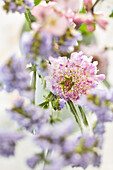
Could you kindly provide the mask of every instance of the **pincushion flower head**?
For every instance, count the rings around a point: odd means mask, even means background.
[[[82,51],[78,53],[74,52],[76,53],[72,53],[69,59],[66,57],[52,58],[51,56],[49,59],[51,64],[48,65],[49,74],[50,75],[45,77],[46,81],[46,89],[47,89],[54,93],[55,95],[60,97],[67,101],[72,100],[74,103],[81,95],[82,94],[87,94],[90,89],[96,87],[100,81],[103,81],[105,77],[105,75],[101,74],[100,75],[96,75],[97,73],[97,66],[96,68],[97,62],[95,61],[92,63],[91,64],[92,60],[93,57],[88,58],[87,56],[83,55]]]

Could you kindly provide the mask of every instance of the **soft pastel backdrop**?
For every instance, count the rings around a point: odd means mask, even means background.
[[[23,15],[15,14],[11,14],[11,13],[7,15],[2,9],[2,1],[0,0],[0,64],[2,64],[11,54],[15,52],[20,54],[19,47],[19,39],[21,31],[22,26],[25,20]],[[15,157],[5,158],[0,157],[0,170],[29,170],[25,163],[26,158],[27,158],[35,152],[36,148],[28,138],[24,140],[19,142],[17,147],[16,150],[16,155]],[[100,168],[94,168],[90,167],[86,170],[113,170],[113,123],[108,123],[106,126],[106,131],[105,136],[104,147],[102,153],[103,157],[102,160],[102,164]],[[12,122],[8,117],[4,110],[7,107],[5,106],[10,107],[12,102],[16,99],[17,95],[15,91],[13,94],[8,94],[4,92],[0,92],[0,128],[11,127],[15,130],[17,128],[16,123]],[[108,46],[113,47],[113,19],[109,19],[109,25],[106,32],[101,29],[97,27],[97,29],[95,33],[98,39],[98,43],[100,47]],[[103,3],[98,5],[96,9],[97,11],[100,10],[104,11],[104,15],[109,15],[110,11],[113,7],[113,0],[105,0]],[[109,63],[108,78],[111,84],[113,85],[113,50],[109,51]],[[73,168],[68,167],[64,170],[70,170]],[[81,168],[80,168],[76,168],[74,169],[81,170]],[[43,169],[37,168],[37,170],[41,170]]]

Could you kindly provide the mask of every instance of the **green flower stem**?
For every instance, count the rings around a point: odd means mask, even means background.
[[[35,104],[35,98],[36,86],[36,67],[33,72],[33,84],[32,85],[34,92],[33,104]],[[35,67],[35,66],[34,65],[34,67]]]
[[[43,170],[45,169],[46,163],[47,158],[50,152],[49,150],[49,148],[45,154],[44,162],[43,166]]]
[[[88,121],[85,113],[82,107],[80,106],[78,106],[80,112],[85,126],[88,126]]]
[[[27,23],[28,21],[29,28],[31,31],[31,21],[28,14],[28,11],[26,9],[25,16]]]
[[[70,99],[68,102],[67,102],[70,108],[70,109],[74,116],[76,121],[78,124],[82,132],[83,132],[82,124],[79,116],[73,103]]]
[[[91,9],[92,15],[94,13],[94,9],[97,4],[100,0],[96,0],[94,4]]]
[[[108,82],[106,78],[104,81],[103,79],[103,84],[108,88],[112,87],[111,86],[109,82]]]

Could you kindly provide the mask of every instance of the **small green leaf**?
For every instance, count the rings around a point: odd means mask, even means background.
[[[113,17],[113,9],[111,13],[109,16],[109,17]]]
[[[42,0],[35,0],[34,2],[35,6],[39,4]]]
[[[26,29],[31,30],[31,23],[37,21],[36,17],[32,15],[30,10],[28,9],[26,9],[25,16],[28,26],[28,28]]]
[[[81,31],[82,34],[90,34],[92,33],[87,30],[87,25],[84,23],[80,26],[79,31]]]
[[[45,108],[43,109],[47,109],[49,106],[49,101],[46,101],[42,103],[38,106]]]
[[[83,6],[81,11],[79,13],[85,14],[86,12],[85,8],[83,7],[85,6]]]
[[[37,21],[36,17],[32,15],[30,10],[28,10],[28,15],[31,22],[36,22]]]

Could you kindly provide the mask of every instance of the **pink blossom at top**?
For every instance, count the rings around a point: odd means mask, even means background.
[[[88,90],[97,86],[99,82],[104,80],[105,76],[106,75],[100,74],[102,75],[96,75],[97,73],[97,66],[96,68],[97,63],[96,61],[92,63],[92,57],[89,58],[86,56],[81,52],[77,53],[76,52],[71,54],[70,59],[69,59],[66,57],[62,57],[56,58],[50,57],[49,59],[51,64],[48,65],[49,74],[50,75],[45,77],[46,83],[46,89],[50,90],[52,92],[57,96],[59,96],[67,101],[71,99],[74,103],[81,95],[82,94],[87,94]]]
[[[84,22],[88,27],[88,30],[91,31],[91,30],[94,31],[95,29],[93,24],[97,23],[101,28],[105,30],[108,23],[106,19],[104,18],[103,14],[94,14],[87,12],[89,13],[83,14],[80,13],[79,15],[78,13],[74,15],[76,16],[73,17],[73,21],[76,25],[78,29]]]
[[[46,20],[47,16],[49,17],[49,15],[53,12],[53,8],[52,7],[56,4],[54,3],[45,4],[47,3],[42,3],[36,6],[32,9],[32,15],[34,15],[39,21],[44,22],[42,21]]]
[[[54,3],[50,3],[48,4],[41,4],[33,8],[32,13],[40,22],[42,26],[42,28],[51,33],[55,35],[56,36],[60,36],[64,35],[69,25],[69,23],[65,16],[62,16],[64,15],[58,12],[60,11],[55,10],[54,5],[56,4]]]
[[[87,10],[91,9],[92,5],[92,0],[84,0],[84,5],[86,10]]]
[[[87,5],[92,4],[92,0],[84,0],[84,5]]]
[[[74,18],[73,16],[73,22],[77,25],[77,29],[78,28],[84,23],[88,24],[86,25],[92,24],[94,19],[91,13],[81,14],[77,14],[79,13],[75,14]]]
[[[69,8],[73,10],[74,11],[78,11],[79,9],[80,4],[80,0],[55,0],[58,4],[60,6],[65,9],[69,9]]]
[[[93,56],[93,61],[98,61],[97,69],[98,68],[99,69],[98,74],[103,74],[107,75],[108,65],[109,64],[108,61],[108,57],[106,51],[104,50],[99,49],[99,47],[95,44],[90,44],[89,46],[81,45],[80,48],[84,53],[84,54],[88,56],[88,57]]]

